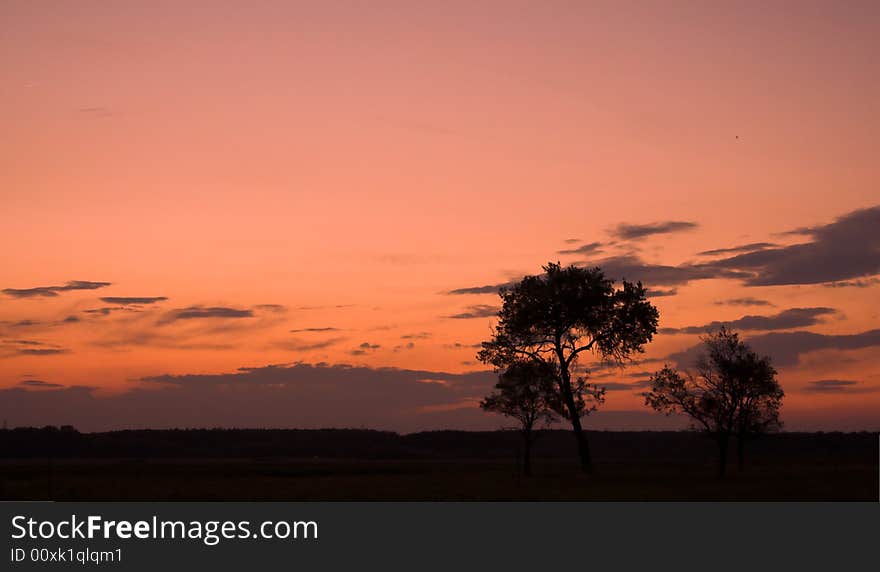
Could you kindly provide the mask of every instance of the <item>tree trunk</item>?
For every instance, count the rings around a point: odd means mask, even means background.
[[[725,476],[726,472],[728,453],[729,436],[725,435],[718,438],[719,454],[719,478],[723,478]]]
[[[579,417],[573,417],[572,420],[573,430],[576,436],[579,456],[581,465],[581,470],[586,474],[592,474],[593,470],[590,448],[586,435],[582,429]]]
[[[561,372],[561,382],[560,386],[563,394],[563,398],[569,413],[570,420],[577,443],[578,451],[582,472],[586,474],[592,474],[593,469],[589,445],[587,438],[582,429],[580,418],[580,413],[577,409],[572,392],[569,373],[567,367],[563,366]]]
[[[743,435],[739,435],[737,439],[737,454],[738,470],[741,471],[744,469],[744,458],[745,438]]]
[[[523,476],[531,476],[531,455],[532,437],[529,431],[524,434],[524,442],[523,465]]]

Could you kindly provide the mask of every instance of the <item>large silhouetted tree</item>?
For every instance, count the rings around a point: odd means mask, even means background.
[[[550,424],[555,418],[554,406],[555,398],[555,370],[544,362],[533,360],[518,360],[502,370],[493,392],[483,399],[480,404],[482,409],[516,419],[520,425],[519,429],[523,438],[523,475],[531,475],[531,454],[535,428],[543,424]]]
[[[705,432],[715,440],[719,450],[719,476],[725,476],[730,438],[736,436],[739,468],[743,468],[745,441],[757,436],[780,428],[779,412],[784,394],[776,378],[776,371],[772,366],[769,357],[757,355],[736,333],[722,327],[718,332],[712,333],[703,338],[703,350],[696,362],[696,373],[681,373],[668,365],[651,377],[651,390],[645,394],[646,404],[666,414],[683,413],[691,418],[693,428]]]
[[[484,343],[477,357],[483,362],[502,368],[518,359],[543,361],[555,371],[558,408],[571,423],[577,442],[582,469],[587,473],[592,472],[592,463],[587,439],[582,428],[581,417],[595,409],[602,399],[603,391],[586,382],[584,377],[572,379],[581,354],[588,353],[605,360],[626,361],[633,353],[643,352],[643,346],[652,339],[658,324],[658,311],[646,298],[646,290],[642,285],[623,281],[619,289],[599,268],[563,267],[558,263],[549,263],[541,275],[524,277],[518,284],[501,290],[502,305],[492,339]]]

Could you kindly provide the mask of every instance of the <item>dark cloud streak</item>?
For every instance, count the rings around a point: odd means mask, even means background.
[[[103,302],[108,304],[125,305],[144,305],[153,304],[168,300],[168,298],[163,296],[158,296],[156,297],[104,297],[98,298]]]
[[[496,316],[500,307],[482,304],[467,307],[463,312],[451,315],[446,317],[452,319],[476,319]]]
[[[748,331],[767,331],[800,328],[821,323],[823,317],[836,313],[835,309],[823,307],[814,307],[812,308],[791,308],[770,316],[748,315],[731,321],[716,321],[700,326],[692,326],[680,328],[664,328],[659,331],[666,334],[699,334],[717,330],[723,326],[727,326],[735,330]]]
[[[697,223],[689,221],[666,221],[646,224],[634,224],[622,223],[616,226],[611,232],[612,235],[621,240],[636,240],[655,235],[672,233],[692,230],[698,227]]]
[[[106,287],[112,284],[108,282],[81,281],[76,280],[70,281],[61,286],[45,286],[22,289],[10,288],[3,289],[2,293],[15,298],[52,297],[56,297],[61,292],[80,290],[92,290]]]
[[[698,255],[703,256],[714,256],[726,254],[737,254],[763,250],[778,246],[776,243],[758,242],[748,244],[699,252]]]
[[[859,382],[850,380],[827,379],[810,382],[802,391],[810,393],[835,394],[852,394],[871,393],[880,390],[880,387],[872,386],[865,386]]]

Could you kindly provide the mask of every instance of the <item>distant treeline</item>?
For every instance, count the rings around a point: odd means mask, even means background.
[[[403,435],[394,432],[358,429],[216,429],[130,430],[96,433],[81,433],[70,426],[0,430],[0,458],[10,459],[21,458],[287,458],[364,459],[437,459],[510,460],[522,445],[519,433],[512,431],[430,431]],[[626,432],[596,431],[589,433],[596,457],[610,462],[643,459],[674,462],[710,459],[714,444],[699,433],[688,432]],[[877,433],[796,433],[787,432],[769,435],[750,444],[754,449],[753,458],[757,460],[781,456],[792,460],[801,458],[818,461],[825,457],[831,461],[878,462]],[[573,439],[570,431],[548,430],[539,432],[535,445],[535,457],[570,459]]]

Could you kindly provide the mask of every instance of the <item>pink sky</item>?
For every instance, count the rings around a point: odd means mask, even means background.
[[[663,328],[684,328],[756,315],[772,317],[742,334],[776,358],[786,396],[784,417],[790,428],[877,428],[880,387],[878,292],[880,224],[876,146],[880,132],[880,76],[875,65],[880,7],[876,2],[635,3],[607,2],[185,2],[4,2],[0,9],[0,124],[0,240],[4,244],[0,278],[0,353],[1,414],[13,423],[72,423],[85,428],[184,423],[156,408],[137,420],[62,410],[74,386],[89,386],[86,398],[106,405],[150,391],[166,397],[181,389],[141,379],[160,375],[229,374],[241,368],[300,362],[417,370],[410,378],[455,387],[454,374],[483,371],[472,346],[489,336],[492,317],[457,318],[499,303],[494,294],[449,294],[454,289],[496,284],[539,271],[546,261],[599,264],[675,294],[656,298]],[[265,424],[348,426],[361,424],[406,430],[433,426],[494,427],[500,422],[473,409],[480,387],[396,401],[393,390],[371,416],[352,407],[340,418],[331,404],[352,399],[343,381],[299,418],[266,417]],[[732,257],[697,253],[751,243],[772,243],[773,261],[749,262],[750,281],[719,275],[692,277],[697,264]],[[596,381],[630,385],[699,340],[697,334],[658,334],[643,363]],[[634,388],[610,390],[603,427],[651,426],[641,400]],[[690,222],[629,239],[619,226],[672,222]],[[220,410],[200,423],[260,423],[260,416],[239,418]],[[309,400],[290,369],[283,400]],[[105,302],[100,297],[162,297],[149,305]],[[111,283],[94,289],[55,289],[72,281]],[[586,255],[559,253],[595,242],[602,245]],[[673,277],[659,275],[656,265],[673,267]],[[40,286],[43,296],[16,292]],[[751,305],[725,303],[747,297]]]

